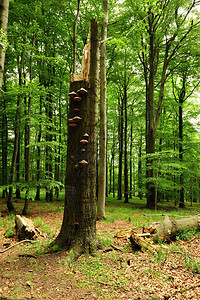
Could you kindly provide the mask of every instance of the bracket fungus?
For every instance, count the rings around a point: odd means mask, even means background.
[[[74,108],[74,112],[77,113],[81,110],[78,108]]]
[[[72,99],[77,102],[78,102],[82,101],[82,97],[76,96]]]
[[[69,93],[68,96],[73,99],[75,96],[78,96],[76,92],[73,91]]]
[[[89,92],[85,89],[83,88],[80,88],[77,92],[79,94],[83,94],[81,95],[86,94]]]
[[[88,138],[89,136],[86,132],[83,136],[84,138]]]
[[[88,162],[86,160],[82,160],[78,163],[83,166],[89,165],[88,164]]]
[[[68,123],[74,123],[74,122],[73,118],[69,118],[71,119],[68,119]]]
[[[78,122],[82,120],[82,118],[78,116],[76,116],[73,118],[74,122]]]
[[[83,139],[79,141],[81,142],[79,143],[83,144],[87,144],[89,142],[87,140]]]
[[[69,126],[72,127],[76,127],[79,126],[75,123],[69,123]]]

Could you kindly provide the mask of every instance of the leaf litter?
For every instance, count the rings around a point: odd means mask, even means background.
[[[27,244],[19,245],[10,249],[4,253],[0,253],[0,299],[67,299],[71,300],[80,299],[143,299],[184,299],[189,299],[198,300],[200,293],[200,262],[199,239],[196,235],[191,239],[187,241],[179,240],[168,245],[168,251],[161,250],[156,253],[151,253],[148,251],[140,251],[134,252],[129,241],[129,236],[133,229],[129,221],[123,220],[117,220],[114,222],[108,223],[97,221],[97,232],[101,238],[109,240],[110,244],[103,249],[98,251],[96,257],[82,255],[75,262],[70,257],[70,253],[64,251],[60,252],[28,256],[23,254],[34,254],[36,246]],[[38,238],[39,245],[47,245],[49,241],[57,236],[62,222],[62,212],[56,211],[46,211],[45,206],[39,207],[39,205],[30,208],[31,213],[29,217],[33,220],[40,218],[40,223],[48,226],[51,230],[44,235]],[[4,238],[5,228],[0,228],[0,241],[1,249],[13,245],[17,242],[16,238]]]

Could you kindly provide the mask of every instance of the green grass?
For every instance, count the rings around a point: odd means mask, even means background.
[[[133,199],[129,199],[129,203],[127,204],[123,203],[123,200],[118,200],[110,196],[106,200],[106,220],[103,220],[104,223],[117,222],[117,220],[126,220],[131,223],[132,226],[139,227],[151,225],[150,224],[155,221],[162,221],[167,214],[171,218],[177,219],[191,216],[200,212],[200,205],[195,205],[191,207],[189,203],[186,204],[187,209],[179,209],[172,204],[166,202],[162,204],[159,203],[159,207],[158,211],[149,210],[145,207],[146,203],[146,199],[141,200],[137,197],[133,197]]]

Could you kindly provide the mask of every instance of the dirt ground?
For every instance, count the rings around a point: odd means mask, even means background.
[[[112,247],[107,247],[103,250],[99,250],[96,258],[82,256],[77,260],[73,262],[66,259],[68,252],[61,252],[36,255],[34,252],[34,244],[25,243],[20,245],[0,254],[0,299],[55,299],[53,300],[66,299],[72,300],[79,299],[156,299],[200,299],[200,263],[199,239],[194,237],[186,241],[178,241],[170,246],[170,250],[167,254],[161,251],[157,255],[146,252],[148,251],[134,253],[127,238],[126,234],[117,234],[120,230],[125,232],[130,229],[130,223],[124,220],[117,220],[113,223],[97,222],[97,232],[101,237],[108,233],[112,238]],[[54,237],[58,234],[62,220],[62,212],[56,211],[44,211],[44,206],[40,207],[37,206],[30,209],[31,213],[29,217],[33,220],[39,217],[49,228],[53,229]],[[0,251],[18,242],[16,237],[10,238],[4,238],[5,228],[0,228]],[[48,244],[49,235],[45,233],[36,239],[41,242],[45,245]],[[2,211],[1,219],[8,213]]]

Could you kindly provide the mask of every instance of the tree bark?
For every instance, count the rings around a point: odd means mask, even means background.
[[[41,156],[40,158],[41,154],[40,145],[38,145],[37,148],[37,166],[36,171],[37,169],[36,174],[37,184],[35,200],[40,200],[40,185],[38,185],[38,181],[39,182],[41,178],[40,162]],[[39,127],[37,139],[37,143],[40,144],[42,133],[42,127],[41,122],[42,124],[41,118],[39,121]],[[40,97],[40,115],[42,115],[42,101],[43,97],[41,95]]]
[[[29,146],[30,144],[31,127],[30,125],[31,119],[30,121],[31,109],[31,93],[30,91],[28,98],[28,102],[25,101],[25,117],[26,115],[25,122],[25,142],[24,140],[25,148],[25,180],[27,184],[24,207],[22,213],[22,215],[26,215],[28,214],[29,194],[30,174],[30,160],[31,150]],[[31,51],[30,60],[30,75],[29,73],[30,78],[30,82],[32,82],[33,60],[33,50]],[[32,46],[34,46],[35,37],[35,33],[33,33]]]
[[[186,74],[183,74],[182,81],[183,79],[182,86],[179,96],[179,159],[182,164],[183,161],[183,102],[184,104],[186,89],[185,91],[186,78]],[[184,178],[183,171],[182,169],[180,176],[180,198],[179,207],[181,208],[185,208],[184,199]]]
[[[132,121],[133,117],[133,107],[131,110],[131,125],[130,140],[130,151],[129,155],[130,153],[129,163],[130,163],[129,167],[130,175],[129,174],[130,178],[130,184],[129,199],[132,199],[132,188],[133,190],[132,177],[133,177],[132,174],[132,163],[133,165],[132,158],[133,138],[133,119]]]
[[[123,161],[122,163],[123,153],[123,109],[124,105],[123,101],[123,97],[122,96],[121,101],[122,99],[121,104],[119,103],[120,116],[118,128],[119,138],[119,157],[118,174],[118,200],[122,200],[122,169]],[[120,100],[119,101],[120,103]]]
[[[7,33],[7,26],[8,20],[9,4],[9,0],[1,0],[0,7],[0,30],[1,28],[6,39]],[[5,47],[2,45],[0,45],[0,97],[1,95],[3,80],[4,69],[5,55]]]
[[[7,185],[7,142],[8,138],[7,123],[7,119],[5,107],[5,98],[2,102],[3,106],[3,119],[2,140],[2,150],[3,180],[3,185]],[[6,38],[7,32],[8,15],[9,9],[9,0],[2,0],[0,6],[0,30],[1,28]],[[3,82],[4,67],[5,59],[5,47],[2,45],[0,45],[0,100],[1,98],[1,94]],[[6,195],[6,191],[4,188],[3,193],[3,194],[4,199]]]
[[[106,147],[107,129],[106,106],[106,43],[105,41],[107,37],[108,15],[108,0],[104,0],[104,16],[102,26],[101,36],[100,57],[100,135],[99,164],[98,187],[98,192],[97,215],[97,219],[105,219],[105,204],[106,182]]]
[[[125,54],[125,61],[124,65],[125,67],[124,84],[124,120],[124,199],[125,197],[124,203],[128,203],[128,167],[127,150],[127,125],[128,127],[127,120],[127,86],[126,69],[126,52]]]
[[[77,47],[76,48],[77,41],[76,43],[77,37],[77,30],[78,20],[80,9],[80,0],[78,0],[77,3],[77,10],[74,22],[74,30],[73,45],[73,66],[72,73],[75,74],[76,72],[76,49]]]
[[[6,109],[6,101],[5,97],[1,97],[0,95],[0,99],[2,104],[3,111],[2,116],[2,133],[1,137],[2,145],[2,184],[3,186],[7,185],[8,177],[8,172],[7,174],[8,168],[8,123]],[[6,198],[7,196],[7,189],[3,187],[2,198]],[[4,80],[4,91],[6,91],[6,80]]]
[[[139,145],[138,161],[138,196],[141,200],[143,196],[142,185],[142,136],[141,134]]]
[[[59,234],[55,240],[50,246],[51,247],[70,249],[73,248],[75,255],[79,255],[84,252],[95,252],[98,244],[96,232],[96,167],[97,145],[98,104],[98,94],[99,78],[98,67],[99,59],[98,24],[96,19],[91,19],[90,40],[91,40],[90,65],[90,83],[83,80],[70,82],[70,91],[77,91],[81,88],[87,89],[88,93],[81,96],[82,101],[78,102],[71,99],[69,109],[69,122],[74,116],[74,109],[78,108],[81,120],[74,123],[69,123],[67,149],[67,163],[65,187],[65,206],[62,226]],[[75,124],[75,126],[70,126],[70,124]]]

